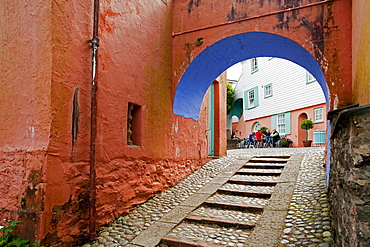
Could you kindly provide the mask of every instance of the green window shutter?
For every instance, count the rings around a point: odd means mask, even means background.
[[[248,110],[249,106],[249,105],[248,90],[244,91],[244,105],[245,103],[244,108],[246,110]]]
[[[253,88],[255,96],[255,107],[259,106],[258,91],[258,86],[257,86]]]
[[[273,129],[277,129],[277,115],[275,114],[276,115],[272,115],[271,118],[271,132]]]
[[[286,112],[285,115],[285,134],[291,134],[291,112]]]

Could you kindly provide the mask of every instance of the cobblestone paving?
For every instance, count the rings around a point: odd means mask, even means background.
[[[264,182],[269,181],[274,182],[278,181],[279,177],[275,176],[267,176],[249,175],[235,175],[230,179],[234,180],[243,181],[249,181]]]
[[[300,171],[290,205],[282,238],[281,243],[284,246],[308,246],[313,247],[318,246],[322,247],[327,246],[332,246],[333,238],[333,234],[331,226],[330,209],[327,198],[327,190],[325,184],[326,177],[323,166],[324,162],[322,152],[317,151],[315,152],[308,152],[300,167]]]
[[[281,173],[283,169],[268,169],[266,172],[266,169],[262,169],[246,168],[241,168],[243,169],[239,169],[238,172],[247,172],[262,173],[268,172],[271,173]]]
[[[227,157],[209,162],[175,186],[158,195],[132,210],[129,214],[119,218],[107,226],[103,228],[96,242],[91,244],[85,244],[84,247],[127,246],[136,246],[129,243],[134,238],[157,221],[166,214],[201,188],[228,166],[240,158],[249,158],[256,155],[291,155],[297,153],[306,153],[306,157],[302,163],[296,187],[289,208],[281,241],[281,246],[301,246],[320,247],[331,246],[332,240],[331,220],[329,216],[330,207],[327,201],[323,163],[323,148],[286,148],[264,149],[243,149],[230,151]],[[170,234],[191,236],[207,242],[226,246],[243,246],[249,235],[249,229],[230,229],[229,233],[226,228],[218,227],[211,225],[201,225],[193,223],[181,223],[179,228],[174,229]],[[246,185],[225,184],[224,187],[235,186],[241,188]],[[265,190],[270,188],[263,186]]]
[[[256,223],[259,218],[260,218],[260,214],[238,211],[223,209],[219,209],[210,207],[206,207],[202,206],[190,213],[190,215],[195,216],[204,217],[215,218],[223,220],[239,221],[247,223]]]
[[[230,229],[222,227],[219,227],[215,225],[202,225],[187,223],[181,223],[179,226],[172,230],[168,236],[180,237],[192,240],[202,241],[208,243],[217,244],[225,246],[233,246],[242,247],[247,240],[250,234],[250,230],[243,229]]]
[[[249,185],[235,184],[227,183],[220,187],[223,189],[228,190],[242,191],[240,192],[246,191],[251,192],[270,193],[273,191],[274,187],[275,186],[253,186]]]
[[[216,194],[210,197],[207,201],[218,202],[234,204],[246,205],[255,206],[264,206],[268,203],[268,199],[260,198],[249,197],[241,196],[229,195],[216,193]]]

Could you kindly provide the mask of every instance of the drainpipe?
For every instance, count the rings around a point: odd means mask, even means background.
[[[98,54],[99,40],[98,35],[99,13],[99,0],[94,0],[93,33],[92,40],[89,40],[92,46],[92,69],[91,92],[90,122],[91,125],[90,130],[90,166],[89,189],[89,231],[90,239],[92,240],[96,238],[96,221],[95,217],[96,205],[96,175],[95,170],[96,156],[96,152],[97,120],[97,104],[96,93],[98,88],[96,79],[97,75],[98,59]]]

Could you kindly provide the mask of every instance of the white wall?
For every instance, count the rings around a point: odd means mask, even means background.
[[[251,71],[251,60],[242,61],[242,74],[235,88],[236,90],[236,98],[243,98],[244,103],[247,99],[244,99],[244,91],[251,89],[256,86],[258,86],[258,96],[259,106],[249,110],[244,110],[244,121],[294,110],[322,103],[325,103],[325,98],[320,86],[316,81],[308,84],[306,82],[306,70],[303,68],[287,60],[276,58],[270,59],[266,57],[261,57],[256,59],[258,60],[258,71],[252,74]],[[271,83],[272,83],[272,97],[264,98],[264,86]]]

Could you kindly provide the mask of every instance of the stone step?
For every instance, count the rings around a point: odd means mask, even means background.
[[[289,159],[280,159],[264,158],[253,158],[249,160],[248,163],[287,163]]]
[[[278,170],[274,169],[275,170],[269,169],[270,170],[254,169],[246,169],[244,168],[239,170],[234,174],[245,175],[255,175],[272,176],[279,176],[281,174],[282,170]]]
[[[247,163],[243,165],[243,168],[248,168],[265,169],[280,169],[285,167],[285,164],[269,163]]]
[[[230,179],[229,181],[228,179],[228,183],[240,184],[247,185],[251,185],[268,186],[274,186],[278,183],[275,181],[258,181],[248,180],[250,181],[234,179]]]
[[[269,198],[271,197],[271,193],[261,192],[249,190],[250,191],[235,190],[225,189],[221,188],[217,190],[217,192],[223,194],[227,194],[243,196],[256,197],[265,198]]]
[[[204,241],[194,240],[183,238],[176,237],[172,236],[164,236],[166,237],[162,238],[159,246],[174,247],[180,247],[178,246],[185,247],[199,247],[203,246],[212,247],[221,247],[219,246],[221,245],[208,243]]]
[[[204,202],[203,205],[210,207],[215,207],[228,209],[233,210],[240,210],[250,212],[256,212],[254,213],[262,212],[264,208],[264,206],[262,205],[249,205],[245,204],[229,203],[225,202],[213,201],[208,200]]]
[[[215,224],[219,226],[228,227],[235,227],[241,229],[251,229],[256,226],[253,224],[239,221],[227,220],[214,218],[208,217],[191,216],[187,216],[185,219],[188,221],[193,222],[201,222],[207,224]]]
[[[238,240],[239,246],[246,242],[251,232],[251,229],[242,229],[233,227],[229,227],[227,231],[225,231],[225,227],[218,226],[217,224],[207,224],[203,222],[195,221],[189,221],[185,220],[171,231],[166,236],[162,238],[159,246],[174,247],[214,247],[226,246],[229,243],[218,238],[224,239],[231,237]]]

